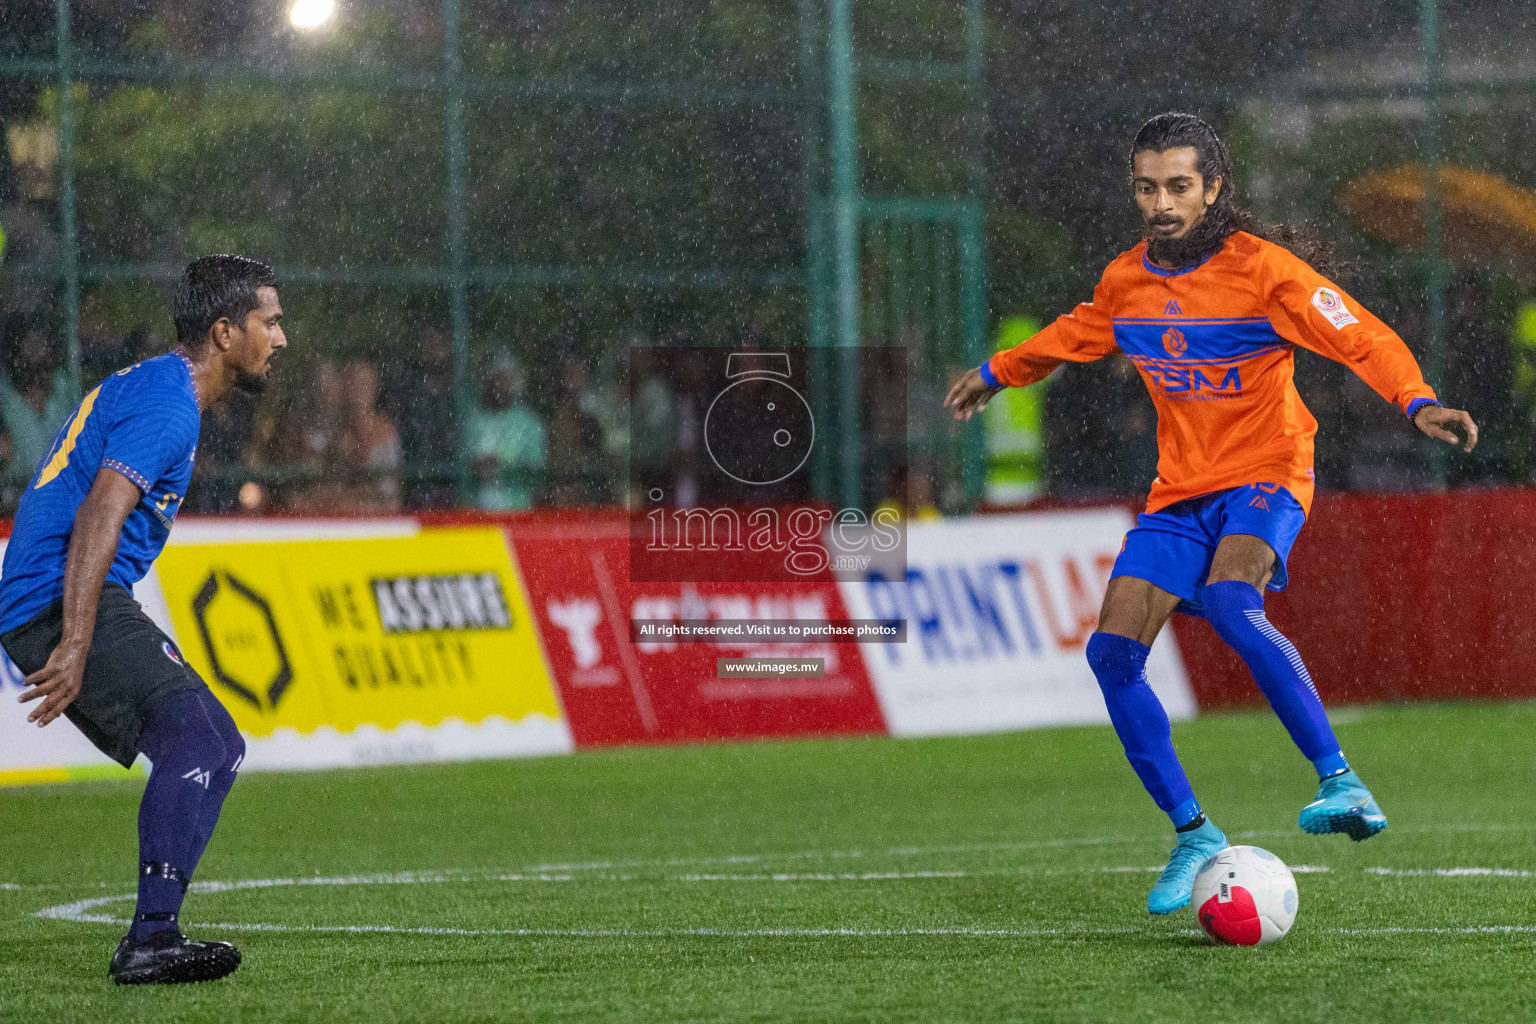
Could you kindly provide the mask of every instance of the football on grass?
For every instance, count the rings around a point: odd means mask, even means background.
[[[1200,925],[1211,938],[1222,944],[1255,945],[1275,941],[1287,933],[1295,920],[1298,904],[1297,888],[1292,872],[1278,857],[1266,850],[1252,846],[1231,846],[1210,858],[1202,865],[1194,883],[1192,900]]]

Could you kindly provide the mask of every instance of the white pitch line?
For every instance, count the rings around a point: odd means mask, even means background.
[[[507,881],[518,875],[531,876],[564,875],[576,872],[596,872],[629,869],[702,867],[711,865],[758,864],[780,860],[813,859],[849,859],[1042,850],[1091,846],[1153,844],[1164,845],[1169,841],[1166,834],[1136,836],[1091,836],[933,846],[900,846],[872,849],[781,851],[763,853],[673,858],[613,860],[535,864],[509,871]],[[1529,831],[1536,828],[1533,824],[1475,823],[1442,825],[1421,829],[1394,827],[1394,834],[1400,835],[1417,833]],[[1294,829],[1248,830],[1230,833],[1231,838],[1244,840],[1269,837],[1298,838],[1302,835]],[[0,890],[75,889],[79,886],[63,883],[22,883],[0,882]],[[485,872],[441,872],[468,875],[484,878]],[[101,882],[96,887],[106,888],[109,883]]]
[[[1084,870],[1095,870],[1105,873],[1147,873],[1160,872],[1164,870],[1164,866],[1160,865],[1150,866],[1118,866]],[[1308,874],[1331,873],[1333,869],[1327,866],[1313,865],[1287,865],[1293,874]],[[1041,873],[1070,873],[1066,871],[1046,871]]]
[[[906,928],[786,928],[739,929],[706,927],[667,929],[473,929],[379,925],[278,925],[262,923],[213,923],[202,927],[212,930],[280,932],[359,933],[477,937],[490,936],[544,938],[753,938],[894,937],[1078,937],[1152,933],[1150,928],[1034,929],[991,929],[966,927]],[[112,922],[121,925],[130,923],[126,918]]]
[[[928,846],[912,845],[867,849],[777,851],[760,853],[651,859],[624,859],[566,862],[549,862],[525,866],[519,870],[529,873],[552,872],[604,871],[631,869],[757,864],[781,860],[814,859],[850,859],[1043,850],[1092,846],[1131,845],[1166,845],[1169,841],[1168,834],[1148,834],[1126,836],[1091,836]],[[1535,823],[1471,823],[1420,828],[1394,827],[1394,835],[1441,834],[1447,831],[1474,833],[1485,832],[1530,831],[1536,828]],[[1263,838],[1301,838],[1305,835],[1295,828],[1234,831],[1228,835],[1234,839],[1248,840]]]
[[[521,869],[530,872],[559,871],[599,871],[644,868],[695,867],[713,865],[743,865],[782,860],[821,859],[828,860],[918,856],[951,853],[1000,852],[1085,846],[1166,842],[1168,837],[1088,837],[923,847],[913,846],[866,850],[816,850],[657,859],[637,859],[537,864]]]
[[[961,926],[897,928],[774,928],[740,929],[713,927],[662,929],[547,929],[525,928],[477,929],[430,926],[365,925],[289,925],[259,922],[246,923],[232,922],[207,924],[208,929],[251,932],[385,934],[474,937],[605,938],[937,937],[1020,938],[1166,934],[1165,929],[1142,926],[1111,928],[986,928]],[[202,883],[205,893],[301,885],[343,886],[389,884],[416,884],[476,880],[464,872],[417,872],[321,877],[302,879],[270,879]],[[1447,935],[1495,935],[1536,933],[1536,925],[1482,925],[1474,926],[1410,926],[1324,929],[1323,934],[1364,935],[1428,934]],[[93,897],[36,911],[35,917],[84,923],[127,925],[130,920],[95,912],[111,904],[135,900],[136,892],[117,895]],[[1442,869],[1480,874],[1504,869]],[[1199,935],[1198,931],[1184,930],[1185,934]],[[530,880],[529,876],[516,876],[516,880]]]
[[[1483,877],[1528,878],[1536,877],[1536,872],[1528,870],[1479,867],[1470,867],[1398,869],[1382,867],[1364,868],[1365,873],[1384,876],[1401,877],[1431,876],[1448,878],[1459,877]]]
[[[820,882],[923,880],[1016,875],[1078,875],[1087,873],[1156,872],[1163,869],[1157,866],[1088,867],[1076,869],[1022,867],[1012,869],[851,873],[691,874],[650,877],[616,874],[556,875],[457,870],[424,870],[369,874],[194,882],[189,890],[199,893],[217,893],[246,890],[310,886],[342,887],[349,886],[498,882],[532,882],[617,881],[646,883],[699,882]],[[135,897],[129,894],[122,896],[93,897],[37,911],[34,916],[72,920],[94,920],[75,916],[78,911]]]
[[[1410,926],[1357,929],[1341,928],[1332,930],[1334,934],[1356,935],[1431,934],[1454,935],[1514,934],[1536,933],[1536,925],[1484,925],[1478,926],[1444,927],[1428,926],[1416,927]]]
[[[1167,934],[1164,929],[1145,926],[1082,928],[985,928],[964,926],[893,928],[769,928],[741,929],[714,927],[659,929],[549,929],[527,928],[479,929],[427,926],[365,925],[294,925],[229,922],[203,925],[209,930],[254,932],[378,934],[469,937],[586,938],[871,938],[934,937],[1011,938],[1078,937]],[[1324,929],[1323,934],[1366,935],[1426,934],[1453,935],[1487,935],[1536,933],[1536,925],[1485,925]],[[128,919],[82,913],[45,915],[85,923],[130,924]],[[136,893],[81,901],[70,908],[89,909],[111,902],[135,899]],[[1200,935],[1196,929],[1177,929],[1177,934]]]
[[[918,871],[914,872],[884,872],[831,874],[825,873],[791,874],[787,873],[767,874],[700,874],[675,876],[664,881],[702,882],[713,881],[738,882],[862,881],[876,881],[972,877],[975,873],[964,871]],[[1002,872],[984,872],[983,874],[997,874]]]
[[[497,873],[481,871],[450,870],[409,871],[343,876],[324,876],[223,881],[195,882],[189,887],[195,892],[219,892],[245,889],[296,886],[333,886],[395,884],[410,884],[491,881],[567,882],[574,879],[569,875],[510,873]]]

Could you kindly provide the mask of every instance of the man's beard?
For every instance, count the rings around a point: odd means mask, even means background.
[[[1197,266],[1219,251],[1233,232],[1229,217],[1222,216],[1213,205],[1181,238],[1166,238],[1148,237],[1148,255],[1152,262],[1160,266],[1173,269],[1184,269]]]
[[[237,369],[235,379],[233,383],[234,388],[244,394],[253,396],[260,395],[268,389],[270,382],[269,377],[264,374],[257,374],[241,369]]]

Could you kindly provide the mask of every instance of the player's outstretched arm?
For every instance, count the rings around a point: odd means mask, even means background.
[[[116,471],[104,468],[99,471],[92,487],[76,513],[65,570],[62,639],[43,668],[25,678],[21,702],[42,699],[42,703],[27,718],[42,727],[54,721],[76,697],[80,689],[93,634],[100,591],[114,559],[125,520],[143,495],[138,486]]]
[[[1006,387],[1025,387],[1044,379],[1064,362],[1091,363],[1116,349],[1111,309],[1113,304],[1108,270],[1094,291],[1094,302],[1080,304],[1070,313],[1059,317],[1045,328],[1018,345],[995,354],[979,367],[968,370],[951,387],[944,402],[944,407],[953,409],[956,420],[969,420],[975,413],[983,411],[992,398]]]
[[[1426,435],[1453,445],[1460,445],[1465,452],[1471,452],[1478,441],[1478,427],[1466,411],[1446,408],[1438,405],[1425,405],[1417,410],[1413,418],[1414,425]]]
[[[983,411],[991,398],[1001,391],[1003,387],[995,387],[988,385],[977,368],[972,368],[964,373],[954,384],[949,391],[944,402],[944,407],[954,409],[956,420],[969,420],[974,413]]]

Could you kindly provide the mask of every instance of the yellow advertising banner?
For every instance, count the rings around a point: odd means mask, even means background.
[[[453,719],[472,725],[497,716],[515,723],[534,715],[558,722],[561,712],[502,530],[495,528],[427,529],[412,537],[170,545],[157,562],[160,582],[184,656],[218,694],[244,733],[259,738],[287,727],[306,733],[325,726],[347,733],[364,725],[389,730],[410,722],[429,728]]]

